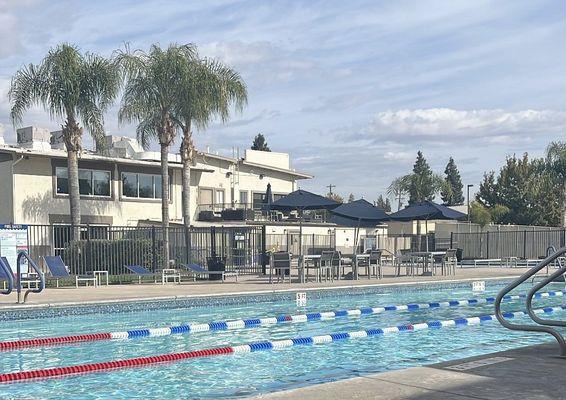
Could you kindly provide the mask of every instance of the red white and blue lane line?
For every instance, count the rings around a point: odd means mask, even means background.
[[[438,329],[448,327],[477,325],[497,320],[495,315],[482,315],[482,316],[444,320],[437,320],[419,323],[356,331],[334,333],[323,335],[300,337],[282,340],[254,342],[242,345],[205,349],[179,353],[140,357],[128,359],[52,368],[0,374],[0,383],[8,383],[36,379],[52,378],[73,375],[106,371],[125,368],[145,366],[168,362],[173,362],[190,359],[222,355],[228,355],[282,349],[293,346],[323,344],[344,340],[371,337],[380,337],[384,335],[417,331],[429,329]],[[549,313],[566,310],[566,306],[558,306],[534,310],[537,313]],[[525,316],[525,311],[503,313],[504,317],[510,319]]]
[[[496,297],[487,297],[462,300],[454,300],[424,303],[412,303],[401,305],[392,305],[380,307],[364,307],[356,309],[339,310],[293,315],[282,315],[270,317],[244,319],[224,321],[215,321],[207,323],[192,323],[176,326],[157,328],[143,328],[125,331],[112,332],[90,333],[56,337],[35,338],[0,342],[0,351],[9,351],[22,348],[39,347],[70,344],[75,343],[147,337],[167,336],[177,334],[184,334],[209,331],[218,331],[257,327],[289,322],[296,323],[323,320],[330,320],[343,317],[358,317],[394,311],[409,311],[486,304],[494,303]],[[566,295],[566,290],[561,291],[551,291],[536,294],[535,298],[559,297]],[[525,298],[525,294],[519,295],[508,295],[503,298],[504,302]]]

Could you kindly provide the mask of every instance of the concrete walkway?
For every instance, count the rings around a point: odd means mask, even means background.
[[[528,347],[487,355],[427,366],[387,372],[265,395],[260,397],[266,399],[330,400],[335,399],[385,399],[389,400],[406,399],[433,400],[458,399],[511,400],[519,399],[546,400],[566,399],[566,385],[564,374],[566,359],[558,357],[558,346],[553,343]]]
[[[343,280],[319,283],[311,282],[302,284],[298,283],[290,283],[269,284],[267,277],[241,276],[237,284],[232,277],[226,283],[202,281],[190,281],[179,284],[140,284],[115,285],[95,287],[80,287],[48,288],[40,294],[29,294],[27,305],[18,305],[18,307],[31,307],[52,304],[101,302],[116,301],[130,301],[140,299],[169,299],[177,297],[208,296],[260,293],[294,290],[307,290],[328,289],[342,287],[355,287],[367,285],[408,284],[436,281],[471,280],[518,276],[527,270],[522,268],[458,268],[455,276],[425,276],[409,277],[405,276],[395,277],[393,267],[386,267],[383,280],[369,279],[363,277],[358,280]],[[6,296],[0,296],[0,309],[14,307],[16,302],[16,293]]]

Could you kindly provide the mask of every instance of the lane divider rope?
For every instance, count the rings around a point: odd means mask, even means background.
[[[495,297],[488,297],[463,300],[454,300],[424,303],[412,303],[401,305],[393,305],[378,307],[364,307],[356,309],[339,310],[293,315],[280,315],[276,317],[253,318],[224,321],[215,321],[207,323],[192,323],[176,326],[157,328],[144,328],[115,332],[90,333],[55,337],[34,338],[0,342],[0,351],[9,351],[24,348],[64,345],[75,343],[147,337],[167,336],[177,334],[184,334],[209,331],[217,331],[247,328],[252,328],[269,325],[292,322],[294,323],[336,319],[336,318],[353,316],[358,317],[393,311],[409,311],[483,304],[489,304],[495,302]],[[536,294],[535,298],[559,297],[566,295],[566,290],[561,291],[551,291]],[[511,301],[527,297],[523,294],[518,295],[508,295],[504,297],[504,301]]]
[[[132,358],[127,359],[51,368],[7,373],[0,374],[0,383],[11,383],[29,380],[51,378],[73,375],[152,365],[162,363],[179,361],[189,359],[223,355],[246,353],[271,350],[303,345],[324,344],[344,340],[369,337],[378,337],[389,334],[411,332],[429,329],[438,329],[446,327],[476,325],[497,320],[495,315],[481,315],[481,316],[443,320],[435,320],[427,322],[356,331],[344,332],[271,341],[263,341],[240,345],[197,350],[186,352]],[[549,313],[566,310],[566,306],[559,306],[533,310],[537,313]],[[505,318],[516,318],[527,315],[522,311],[503,313]]]

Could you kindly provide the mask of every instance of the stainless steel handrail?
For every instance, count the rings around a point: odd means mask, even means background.
[[[566,248],[565,246],[543,260],[537,265],[522,275],[499,292],[496,298],[495,305],[495,314],[497,319],[503,326],[511,330],[535,332],[542,332],[550,334],[559,342],[561,356],[566,356],[566,342],[564,338],[559,332],[552,328],[545,326],[518,324],[511,323],[507,321],[501,311],[501,303],[503,299],[507,294],[541,270],[566,253]],[[558,276],[566,272],[566,266],[558,269],[551,277]],[[532,306],[530,302],[527,303],[527,311],[532,318]],[[548,283],[546,278],[544,285],[537,284],[535,292]],[[531,294],[532,290],[528,293]]]
[[[0,259],[0,267],[4,272],[7,278],[7,282],[8,282],[7,288],[0,291],[0,294],[9,295],[13,290],[14,282],[13,277],[13,273],[10,267],[8,266]]]
[[[18,255],[17,260],[17,303],[25,303],[30,292],[31,293],[38,293],[42,292],[45,287],[45,280],[44,276],[42,272],[36,264],[31,258],[25,251],[21,251]],[[38,287],[33,289],[29,289],[24,293],[23,302],[21,300],[21,293],[22,289],[21,280],[21,265],[24,257],[37,274],[40,282]]]
[[[566,266],[563,266],[559,258],[555,259],[558,263],[558,270],[548,276],[540,282],[531,288],[526,297],[526,308],[529,315],[533,321],[541,325],[554,326],[566,326],[566,321],[562,321],[545,319],[541,318],[533,311],[532,306],[532,301],[536,293],[542,288],[553,281],[560,276],[564,274],[566,270]],[[550,251],[556,252],[555,246],[550,246],[547,250],[547,256]]]

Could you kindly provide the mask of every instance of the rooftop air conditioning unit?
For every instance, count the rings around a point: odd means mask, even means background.
[[[51,148],[50,141],[50,133],[48,129],[40,128],[31,126],[23,128],[17,129],[17,142],[18,146],[28,149],[43,151],[49,150]]]

